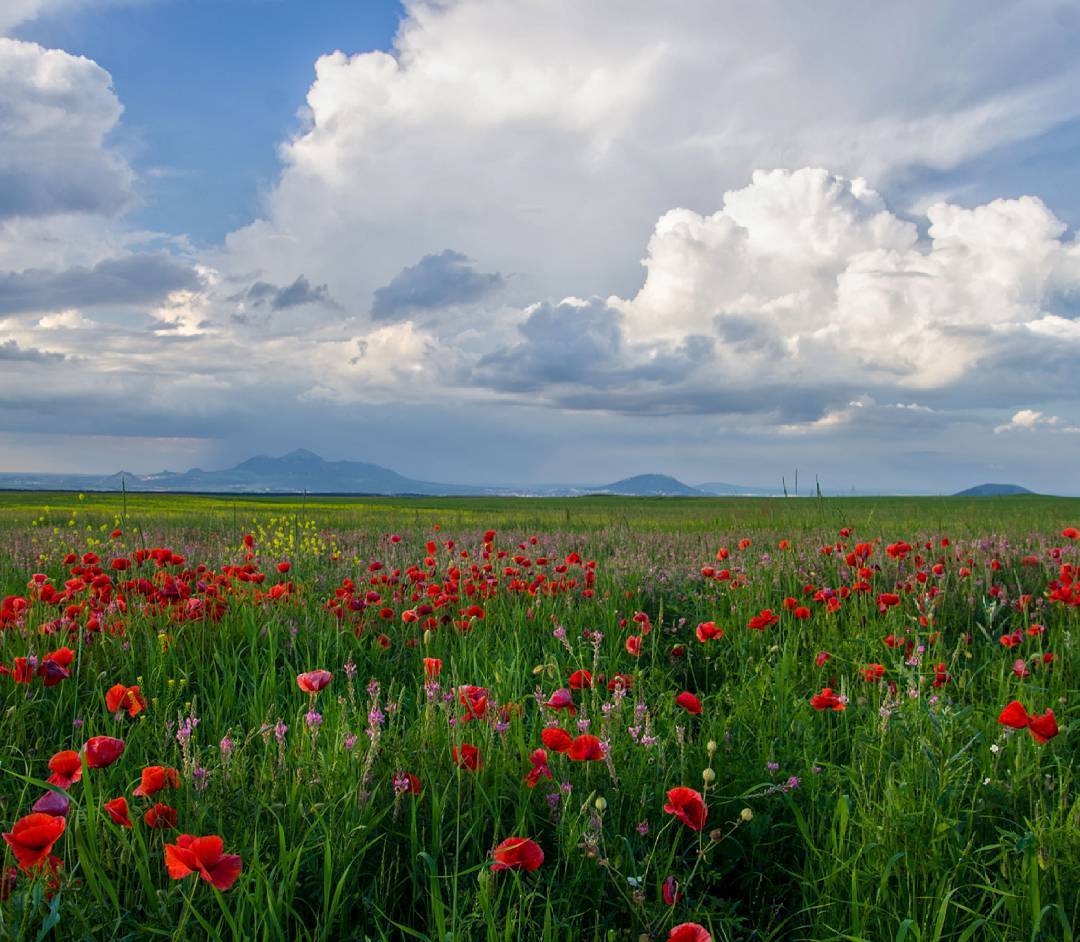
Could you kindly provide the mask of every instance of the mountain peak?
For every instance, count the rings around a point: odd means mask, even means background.
[[[297,448],[278,459],[281,461],[292,463],[324,463],[324,459],[320,456],[309,450],[302,448]]]

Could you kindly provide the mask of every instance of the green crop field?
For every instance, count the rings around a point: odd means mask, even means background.
[[[157,495],[0,493],[0,817],[5,839],[0,878],[0,937],[17,939],[516,940],[839,940],[953,942],[1074,939],[1080,900],[1080,811],[1077,804],[1080,500],[1045,498],[554,499],[248,498]]]

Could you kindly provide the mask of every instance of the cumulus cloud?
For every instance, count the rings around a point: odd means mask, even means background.
[[[73,213],[119,214],[134,201],[133,174],[128,163],[107,145],[105,138],[120,118],[121,106],[112,89],[109,73],[89,59],[22,41],[0,37],[0,217]]]
[[[284,172],[267,197],[264,217],[228,237],[224,267],[239,270],[301,268],[338,297],[366,299],[416,260],[416,244],[450,246],[495,271],[523,273],[515,282],[520,300],[630,293],[636,286],[639,248],[657,217],[675,205],[704,210],[760,167],[818,165],[886,187],[921,167],[948,168],[1012,141],[1027,138],[1080,114],[1080,68],[1071,52],[1080,36],[1080,21],[1059,15],[1053,4],[938,3],[922,0],[840,21],[809,5],[767,2],[746,10],[702,0],[671,5],[659,22],[654,4],[621,0],[530,2],[526,0],[410,1],[391,52],[334,53],[318,59],[302,131],[283,146]],[[924,67],[935,56],[949,56],[947,73]],[[363,246],[364,265],[355,264],[357,238]]]
[[[1007,423],[1000,424],[994,428],[994,433],[999,434],[1017,431],[1033,431],[1039,429],[1069,433],[1080,433],[1080,427],[1073,426],[1063,422],[1059,416],[1045,415],[1040,411],[1029,409],[1023,409],[1016,412]]]
[[[461,253],[448,249],[440,253],[426,255],[416,264],[403,269],[387,284],[375,290],[371,310],[372,317],[378,320],[396,319],[409,314],[479,301],[501,287],[505,280],[501,274],[478,272],[469,258]]]

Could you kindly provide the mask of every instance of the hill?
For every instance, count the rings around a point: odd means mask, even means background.
[[[1019,485],[1009,484],[985,483],[961,491],[952,496],[961,497],[979,497],[1002,496],[1030,495],[1035,493]]]

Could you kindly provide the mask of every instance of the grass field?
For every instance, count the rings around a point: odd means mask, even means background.
[[[1080,896],[1080,818],[1077,771],[1080,580],[1080,500],[1033,497],[990,499],[301,499],[0,493],[0,821],[5,832],[0,937],[36,939],[812,940],[1073,940]],[[190,843],[180,835],[220,836],[222,844]],[[97,736],[123,740],[119,757]]]

